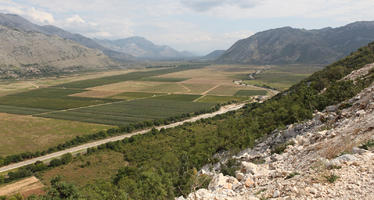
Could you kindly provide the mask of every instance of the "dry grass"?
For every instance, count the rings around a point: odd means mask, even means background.
[[[4,96],[9,94],[21,92],[36,88],[43,87],[51,86],[65,83],[69,82],[89,79],[120,74],[124,74],[140,70],[114,70],[116,71],[96,72],[89,73],[83,74],[78,74],[69,76],[61,77],[55,78],[57,77],[52,77],[42,78],[27,80],[16,80],[4,81],[0,81],[0,96]]]
[[[111,84],[106,85],[90,88],[89,87],[90,90],[99,91],[115,91],[120,93],[125,92],[137,92],[145,90],[148,88],[154,87],[160,85],[164,84],[160,82],[142,81],[124,81],[126,82],[122,82]]]
[[[108,180],[114,175],[115,175],[119,168],[127,165],[127,161],[124,161],[123,154],[112,151],[106,150],[90,155],[83,155],[74,159],[74,161],[68,165],[67,165],[52,169],[42,174],[42,182],[49,185],[51,179],[58,175],[62,176],[63,180],[76,184],[79,186],[83,186],[87,184],[92,183],[96,180],[103,179]]]
[[[10,196],[18,193],[24,196],[25,197],[29,196],[33,194],[38,194],[43,193],[43,190],[44,186],[37,178],[33,176],[16,182],[2,187],[0,187],[0,196]]]
[[[63,120],[49,119],[29,116],[0,113],[0,138],[2,138],[0,141],[0,156],[3,156],[20,153],[28,151],[32,152],[44,150],[48,149],[48,148],[64,142],[73,138],[78,135],[88,134],[111,128],[111,126],[102,125],[69,121]]]

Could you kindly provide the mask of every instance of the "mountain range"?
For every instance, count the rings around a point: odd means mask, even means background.
[[[363,21],[353,23],[337,28],[326,28],[313,30],[299,29],[288,27],[273,29],[257,33],[254,35],[238,41],[216,60],[219,63],[235,63],[258,64],[324,64],[333,62],[343,57],[348,55],[352,52],[374,40],[374,21]]]
[[[106,55],[115,60],[120,61],[130,61],[134,59],[133,56],[119,52],[114,51],[110,49],[104,47],[99,44],[92,39],[86,37],[79,34],[74,34],[64,30],[55,26],[49,25],[41,26],[30,22],[22,17],[18,15],[10,14],[0,14],[0,25],[7,26],[5,27],[13,28],[17,29],[21,31],[32,32],[37,32],[42,33],[46,35],[56,35],[62,38],[74,41],[88,48],[97,49],[101,51]]]
[[[159,60],[166,59],[174,59],[191,57],[195,56],[191,53],[187,52],[181,52],[174,49],[168,46],[164,45],[157,45],[150,41],[142,37],[131,37],[122,39],[112,40],[103,40],[95,39],[96,42],[105,47],[112,50],[123,53],[128,54],[140,59],[155,59]]]

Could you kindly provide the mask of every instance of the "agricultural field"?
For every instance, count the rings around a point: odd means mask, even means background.
[[[245,76],[260,69],[266,69],[270,67],[234,65],[181,65],[174,67],[146,68],[90,74],[80,74],[72,77],[48,78],[37,80],[26,80],[15,82],[0,82],[0,91],[4,92],[0,97],[0,130],[3,137],[6,141],[0,143],[3,147],[0,151],[0,155],[6,155],[28,151],[45,150],[52,146],[62,143],[79,135],[91,134],[115,126],[123,126],[146,121],[161,120],[175,117],[185,114],[209,110],[217,104],[235,101],[249,101],[253,95],[266,95],[267,91],[259,87],[248,85],[239,85],[234,82],[237,77]]]
[[[164,119],[169,117],[178,116],[185,113],[192,113],[196,111],[206,110],[214,106],[216,104],[208,103],[194,102],[192,101],[200,96],[194,95],[167,95],[165,96],[159,96],[143,99],[138,99],[130,101],[125,101],[91,107],[81,108],[72,110],[52,112],[38,115],[38,116],[52,118],[86,122],[102,124],[122,126],[143,121],[150,121],[160,119]]]
[[[274,66],[255,76],[255,80],[245,80],[249,78],[247,76],[243,79],[246,84],[262,86],[268,86],[276,89],[282,91],[297,83],[310,75],[314,72],[323,69],[318,66],[311,66],[295,65],[292,66]]]
[[[112,126],[68,121],[64,120],[50,119],[38,117],[19,115],[0,113],[0,135],[1,141],[0,156],[4,156],[18,153],[29,152],[35,152],[39,150],[45,150],[62,142],[70,140],[77,136],[91,133],[112,128]]]

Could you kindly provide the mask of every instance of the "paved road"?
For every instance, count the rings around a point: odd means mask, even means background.
[[[146,129],[144,130],[138,131],[131,133],[114,137],[104,139],[84,144],[71,148],[53,153],[39,157],[17,163],[12,164],[0,168],[0,173],[8,171],[32,164],[38,161],[44,161],[59,157],[67,153],[74,153],[85,150],[89,148],[96,147],[102,144],[122,140],[128,138],[132,136],[147,133],[152,129]],[[231,111],[237,110],[243,107],[246,104],[233,104],[224,106],[219,110],[215,112],[199,115],[183,121],[167,125],[156,127],[159,131],[162,128],[172,128],[181,125],[187,122],[194,122],[201,119],[209,118]]]

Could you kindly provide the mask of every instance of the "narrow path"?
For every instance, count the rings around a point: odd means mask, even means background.
[[[197,102],[201,99],[205,97],[209,92],[217,88],[223,84],[218,84],[216,85],[211,88],[207,90],[202,93],[201,92],[201,96],[193,101],[193,102]]]
[[[222,85],[223,84],[219,84],[209,89],[202,93],[200,94],[203,95],[207,95],[208,93]]]
[[[139,131],[128,134],[118,136],[104,139],[84,144],[64,150],[53,153],[21,162],[8,165],[0,168],[0,173],[8,171],[32,164],[38,161],[46,161],[51,159],[60,157],[67,153],[73,153],[86,150],[89,148],[96,147],[100,145],[108,143],[125,139],[135,135],[144,134],[150,131],[151,128]],[[163,128],[166,129],[176,127],[181,125],[187,122],[194,122],[201,119],[211,118],[212,117],[242,108],[246,104],[242,103],[243,104],[233,104],[221,107],[221,109],[215,112],[199,115],[183,121],[174,123],[172,124],[154,127],[159,130]]]
[[[46,114],[55,113],[69,111],[75,110],[83,108],[89,108],[99,106],[105,105],[109,105],[119,103],[125,102],[128,100],[124,100],[122,101],[118,101],[105,103],[101,104],[97,104],[86,106],[79,107],[67,109],[62,110],[58,110],[41,113],[35,114],[32,116],[40,116]]]
[[[191,92],[191,89],[186,86],[182,83],[178,83],[180,86],[187,90],[187,92]]]

